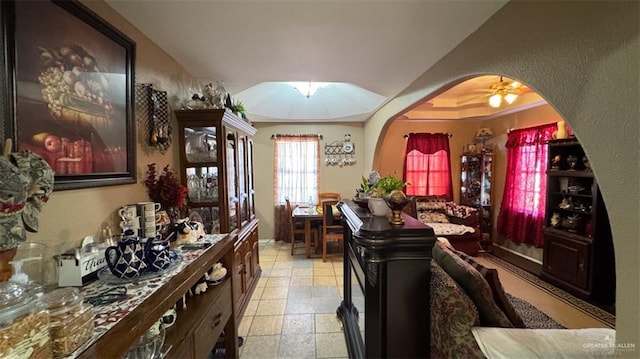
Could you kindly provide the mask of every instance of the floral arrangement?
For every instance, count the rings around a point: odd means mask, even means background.
[[[374,197],[383,197],[395,190],[402,190],[404,186],[411,185],[407,182],[404,182],[393,174],[382,177],[380,175],[376,170],[369,173],[368,177],[363,176],[360,188],[356,190],[359,193],[363,193],[367,196]]]
[[[161,204],[163,208],[176,207],[181,208],[188,193],[188,188],[182,185],[177,177],[175,170],[170,169],[169,165],[165,166],[161,174],[157,175],[156,163],[148,164],[147,177],[144,184],[147,189],[149,196],[152,200]]]

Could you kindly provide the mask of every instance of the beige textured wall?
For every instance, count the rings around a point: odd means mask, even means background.
[[[607,205],[614,238],[617,282],[616,325],[618,342],[636,344],[635,352],[620,352],[622,357],[637,358],[640,351],[640,311],[637,299],[640,295],[639,265],[640,249],[638,238],[640,231],[640,169],[638,140],[640,133],[639,120],[640,76],[638,62],[640,55],[640,2],[513,1],[508,3],[474,33],[427,71],[399,96],[381,109],[366,124],[364,134],[366,139],[365,170],[375,167],[377,150],[382,142],[389,120],[420,99],[433,93],[448,83],[479,74],[499,74],[523,80],[544,97],[572,127],[590,159]]]
[[[256,201],[256,208],[257,216],[260,221],[259,228],[259,238],[274,238],[274,228],[273,224],[274,208],[273,174],[274,170],[274,142],[271,138],[271,134],[322,134],[324,139],[320,141],[321,148],[320,187],[320,192],[339,192],[343,198],[352,198],[360,184],[360,180],[363,173],[363,123],[313,123],[309,124],[287,123],[255,123],[254,125],[258,130],[254,138],[255,153]],[[324,161],[324,145],[336,141],[343,141],[345,132],[351,134],[351,141],[355,146],[355,157],[357,162],[353,165],[340,167],[336,166],[325,166]]]
[[[120,233],[116,211],[121,205],[149,200],[143,183],[145,177],[146,165],[154,162],[160,165],[170,164],[174,167],[178,160],[178,153],[175,143],[164,156],[157,151],[147,151],[140,145],[141,141],[138,135],[136,141],[137,175],[137,184],[62,191],[55,191],[41,213],[39,233],[28,233],[28,241],[40,242],[49,245],[61,245],[63,249],[79,246],[84,236],[93,235],[99,238],[102,229],[108,222],[114,229],[114,233]],[[136,29],[101,1],[85,1],[88,7],[134,41],[137,46],[135,73],[137,83],[151,83],[155,89],[168,91],[170,96],[177,96],[190,81],[190,76],[181,65],[176,62]],[[173,128],[178,128],[174,119]]]

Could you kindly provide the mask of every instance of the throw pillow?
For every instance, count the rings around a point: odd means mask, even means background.
[[[418,220],[422,223],[449,223],[447,216],[443,213],[435,211],[419,211],[418,216]]]
[[[471,332],[471,328],[480,324],[477,309],[468,295],[446,272],[433,261],[431,261],[430,300],[431,358],[479,358],[483,356]]]
[[[429,211],[427,210],[444,212],[446,208],[446,201],[445,197],[439,196],[427,196],[416,199],[416,210],[419,211]]]
[[[477,262],[470,256],[463,252],[455,250],[451,251],[460,258],[472,266],[485,278],[491,289],[495,303],[504,313],[516,329],[517,328],[526,328],[526,325],[521,317],[513,307],[511,302],[508,298],[500,281],[497,270],[493,268],[488,268]]]
[[[461,218],[466,218],[476,213],[477,209],[475,208],[457,204],[454,202],[446,202],[445,207],[446,212],[449,216]]]
[[[482,275],[477,270],[454,254],[450,250],[443,248],[439,245],[434,245],[432,252],[433,258],[439,266],[457,282],[465,291],[473,301],[477,308],[479,313],[481,326],[498,327],[505,327],[509,328],[513,326],[507,317],[495,303],[492,292],[489,285]]]

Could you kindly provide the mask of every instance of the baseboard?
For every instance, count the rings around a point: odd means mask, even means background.
[[[488,250],[495,256],[504,260],[534,275],[539,277],[542,271],[542,265],[526,258],[502,247],[495,245],[491,245]]]

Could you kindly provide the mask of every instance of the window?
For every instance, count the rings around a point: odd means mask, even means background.
[[[445,195],[450,202],[452,199],[452,183],[450,167],[449,135],[440,133],[436,134],[425,133],[409,134],[405,155],[404,180],[411,184],[407,187],[405,191],[407,195]]]
[[[498,232],[504,235],[513,242],[532,244],[540,248],[543,244],[542,228],[544,223],[545,209],[546,178],[545,173],[548,149],[547,142],[557,128],[556,123],[534,127],[510,131],[506,142],[507,154],[507,167],[503,197],[498,217]]]
[[[275,142],[275,153],[274,164],[275,174],[274,183],[275,187],[274,194],[274,202],[276,205],[285,203],[285,196],[288,196],[292,204],[297,204],[308,203],[310,197],[315,200],[318,196],[319,178],[319,139],[317,135],[277,135]]]

